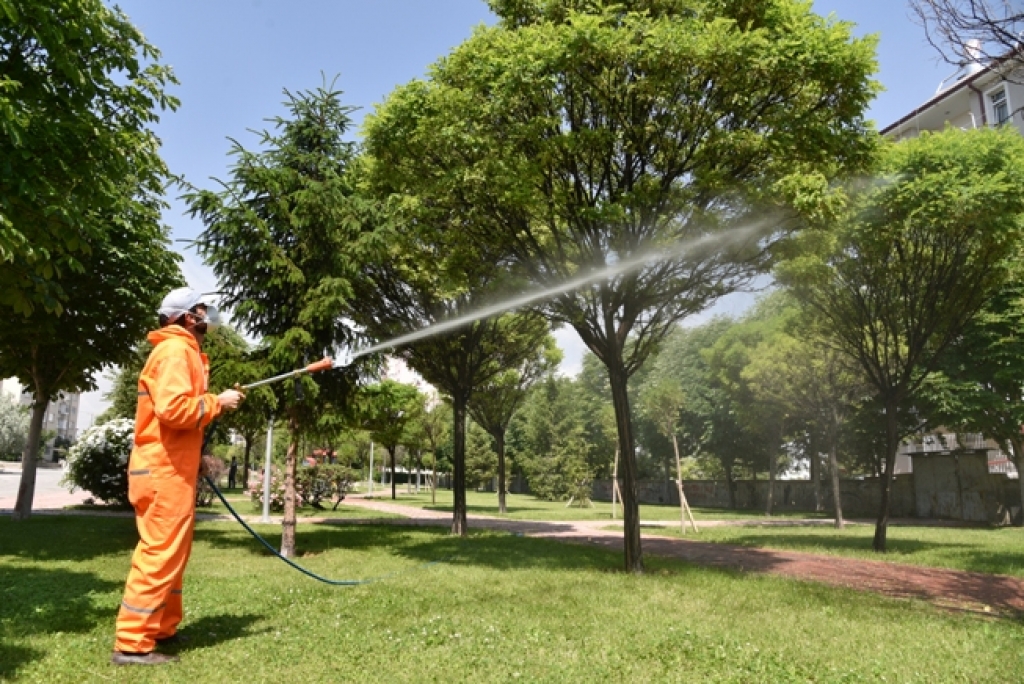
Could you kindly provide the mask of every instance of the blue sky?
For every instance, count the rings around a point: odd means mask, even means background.
[[[177,0],[172,2],[122,0],[118,5],[162,53],[162,63],[172,66],[181,84],[169,89],[182,103],[176,112],[165,112],[156,130],[163,143],[162,152],[172,171],[198,187],[213,187],[210,177],[227,178],[231,137],[246,147],[256,147],[256,137],[247,130],[268,128],[265,119],[284,113],[282,88],[297,91],[320,86],[323,76],[336,77],[346,103],[361,108],[353,115],[357,122],[399,84],[424,75],[429,65],[468,37],[475,26],[495,21],[484,0]],[[879,33],[877,78],[885,88],[868,111],[880,128],[930,98],[940,81],[954,69],[939,62],[933,49],[925,41],[923,30],[911,21],[909,10],[901,0],[816,0],[814,11],[856,24],[855,34]],[[164,217],[176,239],[194,239],[203,226],[183,215],[184,206],[174,199]],[[184,273],[192,286],[205,291],[217,290],[211,272],[187,253]],[[100,397],[107,384],[104,380],[99,391],[83,396],[78,426],[86,427],[105,406]],[[563,331],[557,336],[566,353],[565,369],[570,373],[578,366],[583,348],[572,331]],[[735,295],[722,303],[716,310],[739,311],[753,300],[750,295]]]

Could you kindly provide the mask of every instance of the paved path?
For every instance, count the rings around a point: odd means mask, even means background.
[[[63,470],[56,468],[36,468],[36,484],[33,502],[33,511],[59,510],[66,506],[81,504],[85,499],[90,498],[90,494],[80,490],[72,494],[58,484],[63,475]],[[0,473],[0,514],[9,512],[14,508],[21,478],[21,466],[17,463],[2,462]]]

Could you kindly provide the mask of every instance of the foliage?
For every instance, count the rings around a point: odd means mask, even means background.
[[[222,288],[222,304],[233,311],[233,321],[264,344],[260,354],[266,375],[279,374],[308,364],[325,354],[340,358],[343,348],[354,346],[357,336],[346,315],[353,295],[352,281],[358,274],[358,268],[377,248],[373,235],[363,229],[364,205],[356,192],[348,171],[356,149],[347,138],[352,108],[341,104],[341,93],[327,84],[315,90],[295,94],[285,91],[289,116],[272,119],[276,130],[260,133],[259,152],[248,151],[236,142],[229,153],[236,158],[221,192],[197,189],[184,195],[193,216],[200,218],[206,227],[197,239],[198,252],[211,264]],[[353,390],[359,370],[351,367],[275,385],[276,409],[287,416],[291,442],[286,468],[283,554],[294,554],[294,492],[299,435],[315,425],[319,407],[328,402],[343,405]]]
[[[284,510],[284,480],[281,469],[272,465],[271,470],[269,511],[279,512]],[[262,469],[250,474],[248,490],[252,502],[262,508],[264,500],[264,472]]]
[[[589,463],[590,446],[585,437],[584,425],[580,410],[574,401],[572,381],[562,378],[549,378],[535,387],[523,409],[513,421],[515,438],[510,440],[510,449],[516,462],[522,469],[528,479],[530,490],[539,497],[552,500],[567,500],[585,484],[593,481],[593,471]]]
[[[480,489],[489,488],[497,474],[498,457],[493,447],[493,437],[478,424],[474,420],[467,423],[466,454],[466,482],[468,487]]]
[[[164,93],[165,86],[176,82],[169,68],[158,64],[159,53],[120,11],[99,0],[47,3],[30,0],[4,0],[0,12],[0,160],[0,309],[7,317],[14,312],[35,318],[83,306],[75,291],[82,287],[98,301],[105,301],[80,276],[117,264],[109,278],[162,267],[138,254],[126,264],[118,258],[104,259],[103,253],[118,249],[110,233],[124,232],[129,236],[146,236],[156,226],[165,182],[169,174],[158,154],[159,141],[149,127],[158,121],[157,109],[175,108],[178,102]],[[105,312],[123,319],[131,315],[117,300],[107,301]]]
[[[134,421],[122,418],[91,427],[83,432],[74,446],[69,450],[66,463],[66,471],[61,483],[73,492],[79,489],[87,491],[97,498],[107,503],[126,507],[130,505],[128,497],[128,461],[134,441]]]
[[[851,39],[849,25],[828,23],[802,3],[780,0],[756,3],[699,3],[693,8],[673,0],[556,2],[494,2],[500,24],[483,28],[434,67],[429,82],[417,81],[397,90],[367,125],[367,148],[403,200],[445,220],[475,241],[482,251],[515,265],[540,286],[558,285],[590,269],[606,267],[752,221],[751,206],[775,203],[783,190],[795,195],[840,168],[862,169],[872,147],[862,114],[875,89],[868,77],[874,69],[873,39]],[[549,300],[544,306],[550,318],[571,325],[608,370],[617,418],[625,482],[626,568],[642,570],[635,494],[637,472],[626,382],[679,320],[743,285],[763,264],[764,253],[728,233],[715,249],[692,249]]]
[[[19,401],[4,392],[0,392],[0,458],[15,456],[20,457],[24,449],[29,425],[29,415],[26,407],[20,405]]]
[[[805,305],[814,311],[837,348],[856,361],[884,411],[886,443],[885,477],[881,478],[882,501],[876,528],[876,550],[884,552],[888,515],[888,496],[900,435],[900,421],[926,377],[937,368],[943,351],[956,339],[988,299],[997,292],[1007,278],[1008,257],[1015,253],[1024,228],[1024,142],[1016,131],[986,128],[967,131],[948,129],[943,133],[923,135],[888,147],[879,167],[880,181],[851,190],[848,207],[829,230],[809,231],[799,241],[804,250],[779,269],[780,276]]]
[[[333,502],[332,510],[336,510],[352,487],[353,483],[359,479],[357,471],[339,464],[321,464],[300,469],[297,480],[297,491],[303,505],[308,505],[318,510],[324,510],[323,502]]]
[[[210,507],[216,499],[215,493],[207,481],[209,477],[216,485],[227,472],[227,465],[224,459],[217,456],[203,455],[201,470],[198,478],[196,490],[196,507]]]

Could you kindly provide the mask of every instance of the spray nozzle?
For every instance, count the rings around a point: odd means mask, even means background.
[[[353,360],[353,356],[351,350],[346,350],[335,357],[331,363],[331,367],[336,369],[350,366]],[[330,360],[325,358],[325,361]]]

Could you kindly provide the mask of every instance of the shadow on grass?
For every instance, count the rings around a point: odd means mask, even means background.
[[[182,623],[182,634],[188,637],[188,641],[180,645],[160,649],[170,653],[180,653],[211,648],[221,643],[239,638],[255,636],[269,631],[269,626],[254,630],[251,626],[267,618],[264,614],[247,613],[243,614],[226,614],[203,617],[197,620]]]
[[[19,558],[43,561],[82,561],[111,554],[130,554],[139,539],[133,517],[100,517],[65,515],[51,516],[33,516],[28,521],[14,521],[9,517],[0,517],[0,537],[4,540],[0,550],[0,560],[7,558]]]
[[[96,605],[92,596],[106,594],[121,587],[122,583],[101,579],[92,573],[6,564],[0,566],[0,632],[26,637],[34,635],[57,632],[70,633],[89,633],[101,624],[113,625],[116,605]],[[23,666],[46,655],[44,651],[23,646],[0,642],[0,680],[9,677],[13,678]],[[50,537],[49,544],[59,545]]]
[[[42,658],[45,654],[41,650],[19,646],[15,646],[0,642],[0,679],[5,681],[9,678],[13,681],[18,674],[18,670],[29,663]]]
[[[442,561],[460,565],[471,565],[501,570],[534,569],[614,571],[621,568],[621,555],[605,549],[570,546],[559,542],[505,534],[501,532],[474,531],[466,538],[452,537],[445,528],[429,527],[409,527],[364,524],[347,526],[331,523],[305,526],[296,533],[297,561],[302,566],[304,555],[314,556],[333,549],[357,551],[384,551],[401,558],[422,563]],[[196,531],[196,541],[209,544],[215,548],[243,550],[262,557],[271,555],[264,547],[242,530],[230,531],[200,527]],[[280,548],[280,531],[265,534],[261,533],[274,548]]]

